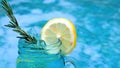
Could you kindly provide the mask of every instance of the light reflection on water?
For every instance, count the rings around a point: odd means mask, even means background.
[[[40,29],[43,27],[46,22],[52,18],[58,17],[62,17],[70,19],[75,25],[77,30],[77,45],[73,52],[69,55],[74,57],[78,60],[80,68],[120,68],[120,45],[120,30],[119,32],[120,26],[120,4],[119,6],[120,1],[118,0],[104,0],[100,1],[96,0],[92,1],[88,0],[80,0],[82,1],[76,0],[43,0],[45,1],[39,0],[32,1],[28,0],[16,0],[18,1],[13,0],[9,0],[9,1],[11,4],[16,17],[18,20],[21,27],[27,31],[28,30],[32,27],[39,28],[37,32],[39,33]],[[0,68],[15,68],[15,64],[17,55],[17,43],[18,39],[15,37],[19,34],[13,32],[13,31],[8,28],[4,27],[4,25],[8,23],[9,20],[7,16],[5,16],[5,14],[1,8],[0,9],[0,44]]]

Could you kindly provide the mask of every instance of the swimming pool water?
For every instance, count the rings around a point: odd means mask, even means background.
[[[35,28],[37,33],[39,34],[41,29],[47,21],[53,18],[60,17],[67,18],[69,19],[75,24],[77,32],[77,43],[76,47],[71,54],[68,55],[71,56],[77,59],[79,64],[79,67],[82,68],[120,68],[120,21],[120,1],[118,0],[33,0],[35,1],[27,0],[7,0],[11,5],[15,14],[16,17],[21,27],[26,31],[32,28]],[[17,52],[18,48],[17,47],[18,43],[18,39],[15,37],[19,35],[3,25],[8,24],[9,20],[2,8],[0,6],[0,68],[15,68],[16,64],[16,59],[18,55]]]

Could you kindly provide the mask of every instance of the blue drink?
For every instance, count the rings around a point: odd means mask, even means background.
[[[75,66],[76,62],[72,59],[70,58],[68,59],[69,58],[64,58],[63,54],[62,56],[60,52],[60,50],[58,53],[54,54],[48,54],[47,51],[49,50],[44,49],[44,44],[38,44],[40,45],[36,44],[33,44],[29,43],[24,40],[20,40],[19,43],[18,47],[19,49],[18,54],[19,52],[19,55],[17,61],[17,68],[65,68],[65,64],[66,62],[70,62],[74,64]],[[56,43],[53,43],[57,45],[56,46],[60,45],[61,44],[57,44],[60,42]],[[39,43],[44,43],[44,41],[43,41]]]

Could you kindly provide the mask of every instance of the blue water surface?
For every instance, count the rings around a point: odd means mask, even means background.
[[[53,18],[56,18],[61,17],[66,18],[72,21],[76,27],[77,35],[77,44],[75,48],[71,54],[68,55],[71,56],[77,59],[78,63],[80,68],[120,68],[120,0],[7,0],[11,5],[15,15],[21,27],[26,31],[32,28],[34,28],[36,29],[36,33],[40,34],[40,31],[41,29],[47,21]],[[17,53],[18,49],[17,47],[18,43],[18,38],[15,37],[19,35],[11,30],[13,29],[10,29],[4,26],[4,25],[9,23],[9,20],[7,16],[1,7],[1,4],[0,7],[0,68],[15,68],[16,64],[16,59],[18,55]],[[69,68],[73,68],[72,66]]]

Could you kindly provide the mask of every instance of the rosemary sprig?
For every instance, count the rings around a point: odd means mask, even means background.
[[[25,41],[36,44],[37,43],[37,39],[36,41],[35,37],[33,37],[25,32],[25,31],[21,29],[17,21],[17,19],[16,19],[12,10],[9,3],[5,0],[2,0],[1,3],[4,10],[6,11],[7,15],[10,19],[9,24],[5,25],[7,27],[13,28],[13,32],[14,31],[20,34],[21,36],[16,37],[19,38],[27,40]]]

